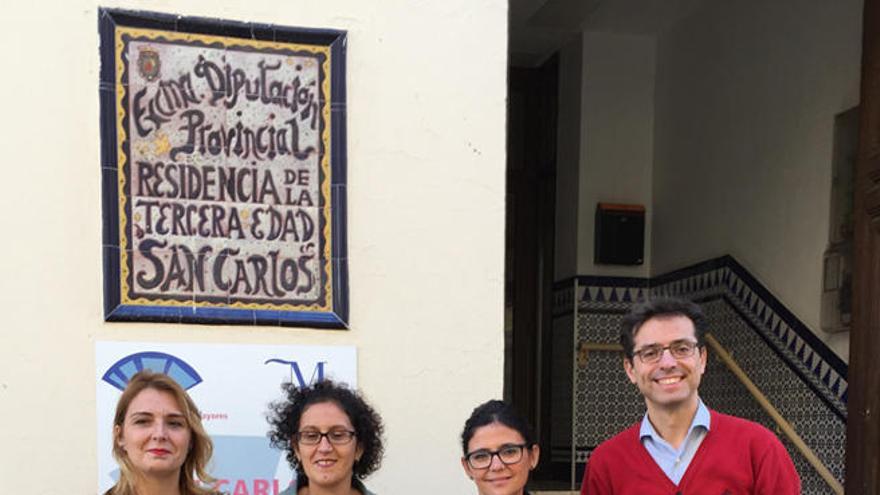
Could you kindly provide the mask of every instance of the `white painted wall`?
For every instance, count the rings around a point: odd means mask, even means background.
[[[694,13],[659,38],[657,51],[654,189],[654,219],[652,241],[652,274],[662,273],[724,254],[732,254],[844,359],[848,357],[848,334],[826,335],[819,330],[822,255],[827,243],[834,115],[858,104],[861,42],[861,0],[830,1],[799,0],[776,2],[746,0],[737,2],[705,1]]]
[[[655,41],[652,37],[585,32],[583,36],[583,81],[581,115],[581,131],[578,218],[578,274],[648,277],[652,257],[651,234],[652,175],[654,136],[654,91]],[[597,202],[642,204],[647,208],[645,236],[645,263],[640,266],[595,265],[593,261],[594,217]]]
[[[99,155],[97,3],[86,0],[21,2],[4,5],[0,89],[4,117],[0,127],[4,167],[2,277],[3,342],[0,346],[0,477],[3,493],[96,493],[94,340],[121,340],[356,345],[359,352],[359,384],[388,424],[385,466],[367,483],[379,493],[471,493],[475,490],[460,468],[458,438],[464,420],[477,403],[502,394],[506,35],[507,1],[497,0],[404,1],[368,2],[193,0],[108,1],[102,5],[288,25],[348,29],[349,242],[352,327],[351,331],[153,324],[109,324],[102,321],[101,201]]]

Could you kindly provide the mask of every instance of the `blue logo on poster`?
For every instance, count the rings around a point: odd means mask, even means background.
[[[173,379],[186,390],[202,382],[202,378],[191,366],[181,359],[167,353],[149,351],[132,354],[121,359],[112,365],[105,373],[101,379],[120,390],[124,390],[131,377],[138,372],[147,369],[152,371],[166,374]]]

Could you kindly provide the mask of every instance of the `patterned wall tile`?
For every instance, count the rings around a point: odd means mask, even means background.
[[[574,446],[575,444],[579,463],[601,442],[628,427],[638,420],[644,412],[644,402],[637,390],[629,381],[622,367],[621,353],[613,351],[589,351],[586,362],[576,366],[574,375],[575,405]],[[616,344],[618,340],[620,319],[631,303],[611,302],[603,296],[604,301],[581,302],[580,308],[591,308],[587,311],[580,310],[577,315],[577,342],[586,342],[594,344]],[[600,293],[592,290],[593,296]]]

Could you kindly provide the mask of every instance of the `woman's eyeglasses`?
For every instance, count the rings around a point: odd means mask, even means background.
[[[294,434],[295,439],[302,445],[316,445],[320,443],[323,437],[326,437],[330,444],[337,445],[344,445],[351,442],[355,435],[354,431],[339,428],[337,429],[331,429],[330,431],[323,433],[317,430],[303,430]]]
[[[527,445],[523,444],[519,445],[503,445],[500,449],[493,451],[483,449],[472,452],[466,455],[466,460],[469,466],[473,469],[485,469],[490,467],[492,462],[493,457],[497,456],[500,461],[506,465],[516,464],[522,460],[523,456],[523,452]]]

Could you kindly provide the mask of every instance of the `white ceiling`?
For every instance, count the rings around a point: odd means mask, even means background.
[[[568,41],[582,31],[612,32],[616,33],[655,36],[689,13],[701,0],[510,0],[509,52],[511,66],[534,66],[541,63]]]

